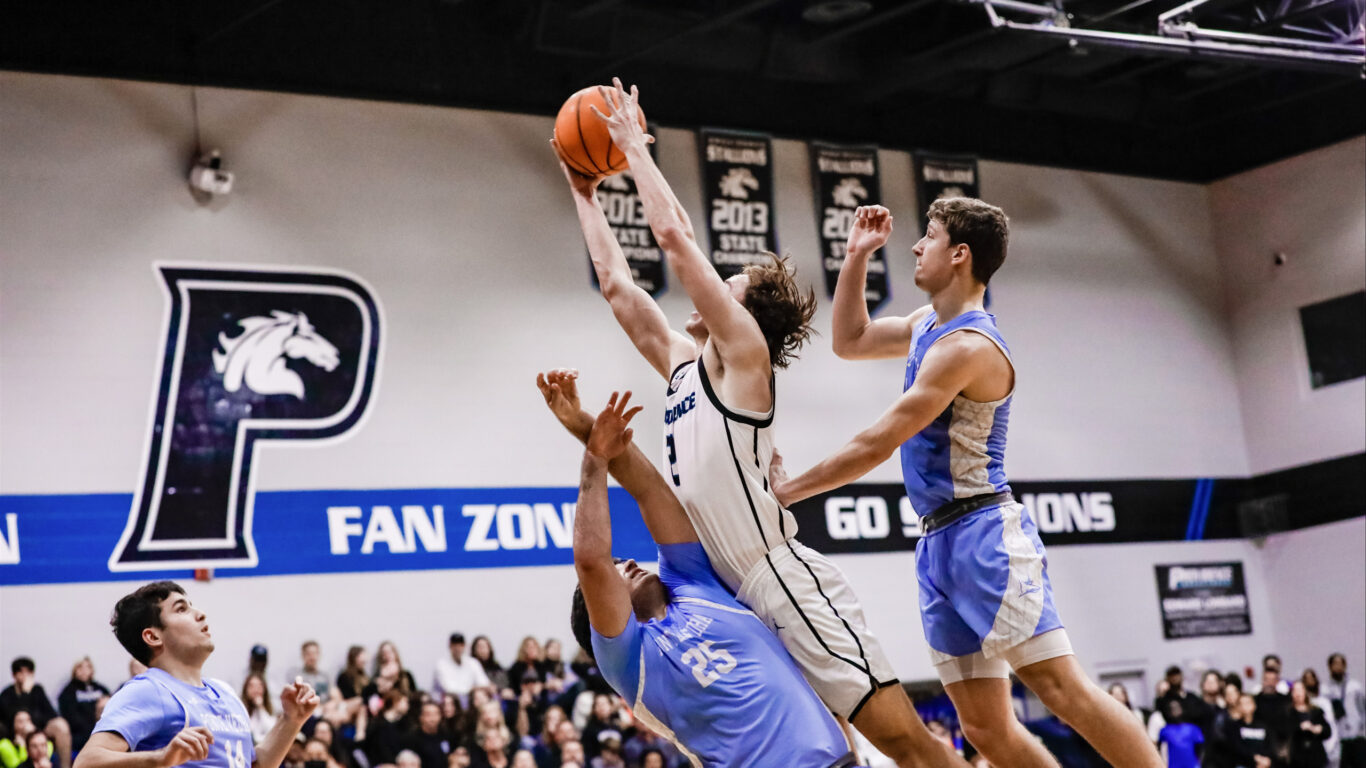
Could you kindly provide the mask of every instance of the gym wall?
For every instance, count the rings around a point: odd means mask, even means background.
[[[0,498],[58,494],[130,494],[139,481],[161,351],[166,300],[151,266],[156,261],[342,269],[366,281],[382,307],[384,337],[378,382],[366,420],[344,440],[314,447],[262,447],[255,470],[257,491],[572,486],[579,450],[545,412],[532,383],[536,371],[561,364],[580,368],[590,406],[618,387],[656,404],[662,383],[636,354],[595,292],[570,199],[547,144],[551,118],[218,89],[198,91],[204,146],[221,148],[238,181],[231,196],[201,207],[183,181],[194,146],[189,89],[177,86],[5,72],[0,81]],[[1234,303],[1226,294],[1234,233],[1252,254],[1265,244],[1243,230],[1277,209],[1280,184],[1252,195],[1255,172],[1207,186],[982,161],[982,194],[1012,215],[1011,258],[993,283],[993,307],[1016,358],[1019,383],[1013,414],[1010,472],[1018,479],[1229,477],[1363,450],[1359,381],[1354,415],[1263,428],[1266,410],[1248,410],[1246,376],[1305,367],[1288,347],[1242,349],[1257,302]],[[290,664],[305,637],[322,640],[326,664],[339,665],[347,643],[395,640],[418,679],[426,681],[449,631],[488,632],[508,662],[522,634],[565,637],[572,568],[544,567],[223,578],[189,588],[208,613],[220,645],[209,672],[236,681],[253,642],[272,646],[272,667]],[[1237,541],[1061,547],[1049,552],[1059,604],[1084,662],[1093,670],[1145,668],[1151,681],[1172,660],[1240,666],[1283,642],[1277,609],[1302,582],[1264,570],[1265,549]],[[899,392],[904,364],[840,362],[829,350],[829,301],[822,295],[815,342],[778,381],[779,439],[790,468],[804,469],[875,418]],[[0,564],[0,659],[33,654],[48,691],[59,689],[73,660],[89,652],[105,682],[121,681],[124,656],[106,630],[108,610],[136,581],[9,586]],[[1154,563],[1244,561],[1254,624],[1250,636],[1164,643],[1157,611]],[[920,633],[910,553],[839,556],[904,679],[932,677]],[[778,242],[818,291],[820,275],[805,143],[776,140]],[[899,219],[888,253],[892,297],[885,312],[907,313],[923,301],[911,278],[918,217],[907,152],[883,150],[883,198]],[[660,165],[700,230],[705,220],[693,132],[665,127],[658,131]],[[1360,170],[1339,160],[1363,152],[1361,139],[1282,163],[1286,174],[1312,173],[1329,200],[1359,195]],[[1347,613],[1298,614],[1294,633],[1360,639],[1360,600]],[[1362,205],[1330,220],[1335,254],[1362,271]],[[1306,302],[1337,295],[1344,281],[1304,264],[1297,284]],[[1299,551],[1361,539],[1363,522],[1342,523],[1348,538],[1296,531],[1271,541],[1319,535]],[[1251,462],[1250,454],[1273,434],[1304,449]],[[636,437],[652,456],[662,441],[659,422],[645,412]],[[676,286],[660,299],[669,318],[680,325],[691,306]],[[867,479],[899,481],[895,459]],[[1226,204],[1242,189],[1244,213]],[[1305,395],[1316,410],[1323,390]],[[316,535],[328,535],[321,508]]]

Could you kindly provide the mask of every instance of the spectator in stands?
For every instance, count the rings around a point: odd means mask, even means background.
[[[336,681],[339,694],[345,699],[351,699],[360,698],[363,691],[370,685],[370,679],[365,670],[368,660],[368,655],[364,647],[357,645],[351,645],[348,650],[345,666],[339,674]]]
[[[340,768],[359,768],[354,753],[356,746],[353,740],[338,734],[332,723],[325,719],[320,719],[314,723],[312,738],[323,745]]]
[[[1225,677],[1223,693],[1223,706],[1216,712],[1211,731],[1207,736],[1202,765],[1206,768],[1238,768],[1244,764],[1246,749],[1241,737],[1240,730],[1242,724],[1239,712],[1241,693],[1240,679],[1233,675],[1231,682]]]
[[[622,755],[622,743],[621,732],[611,729],[599,732],[598,737],[598,755],[589,760],[590,768],[625,768],[626,764]]]
[[[1327,755],[1323,743],[1331,733],[1331,727],[1327,722],[1324,712],[1310,702],[1306,686],[1302,681],[1296,681],[1293,685],[1291,691],[1289,754],[1289,764],[1291,768],[1324,768],[1327,764]]]
[[[463,736],[464,708],[457,697],[453,695],[446,695],[441,701],[442,720],[440,728],[445,735],[452,740],[453,745],[459,742]]]
[[[1184,689],[1184,676],[1179,666],[1171,666],[1166,671],[1166,680],[1168,684],[1168,689],[1161,701],[1154,705],[1165,714],[1170,711],[1169,704],[1174,701],[1179,701],[1182,706],[1184,721],[1200,726],[1208,719],[1212,718],[1213,713],[1209,711],[1203,699],[1199,696]]]
[[[450,635],[448,644],[449,654],[438,659],[433,684],[434,693],[443,694],[448,697],[456,697],[462,707],[468,704],[471,691],[478,687],[488,687],[490,683],[482,665],[471,655],[466,655],[466,643],[464,635],[458,631]]]
[[[527,635],[519,646],[515,662],[507,669],[510,686],[515,693],[520,693],[523,679],[527,671],[535,672],[539,680],[539,666],[543,659],[541,646],[534,636]]]
[[[635,734],[624,743],[623,750],[628,766],[642,766],[648,764],[647,756],[651,754],[659,755],[661,768],[678,768],[689,763],[672,743],[642,723],[638,723]]]
[[[1168,768],[1198,768],[1205,739],[1201,729],[1186,717],[1182,701],[1177,699],[1167,699],[1166,724],[1159,733],[1158,744]]]
[[[307,741],[304,746],[304,768],[345,768],[331,753],[327,745],[315,738]]]
[[[589,759],[596,757],[600,747],[598,736],[602,731],[613,730],[620,735],[627,735],[634,724],[634,718],[617,695],[612,693],[597,693],[594,698],[590,715],[581,736],[581,742]]]
[[[43,732],[35,729],[25,739],[26,753],[26,759],[18,765],[18,768],[51,768],[52,764],[51,758],[53,750],[51,744]]]
[[[100,710],[111,694],[105,686],[95,681],[93,664],[88,656],[82,658],[73,666],[71,680],[59,694],[58,704],[61,715],[68,722],[71,733],[73,751],[78,751],[85,746],[98,718]]]
[[[1282,675],[1283,664],[1281,659],[1276,653],[1271,653],[1263,656],[1263,670],[1275,670],[1277,677],[1277,681],[1276,692],[1288,696],[1290,691],[1290,686],[1288,681],[1286,681]]]
[[[1145,723],[1142,713],[1131,702],[1127,688],[1122,682],[1113,682],[1108,689],[1108,693],[1132,712],[1141,724]]]
[[[513,718],[519,736],[524,736],[541,731],[543,715],[550,703],[549,698],[539,672],[535,667],[529,667],[525,670],[521,683],[521,689],[518,695],[517,708]]]
[[[1331,701],[1321,694],[1321,685],[1316,671],[1311,668],[1306,668],[1301,677],[1311,704],[1319,709],[1324,713],[1326,721],[1330,727],[1330,735],[1324,740],[1323,745],[1327,758],[1329,768],[1338,768],[1340,760],[1340,744],[1339,735],[1335,728],[1331,728],[1334,722],[1333,710]]]
[[[507,751],[509,738],[506,729],[489,728],[482,733],[479,739],[479,749],[472,754],[472,768],[508,768],[511,764],[511,759]]]
[[[418,727],[404,739],[404,746],[415,753],[420,759],[422,768],[446,768],[448,757],[452,747],[452,739],[442,732],[442,707],[433,701],[422,703],[418,721]]]
[[[661,751],[656,749],[651,749],[642,754],[638,761],[634,763],[628,763],[641,768],[668,768],[665,757]]]
[[[14,713],[13,719],[9,721],[10,727],[10,738],[0,739],[0,765],[4,768],[15,768],[30,758],[28,747],[30,737],[37,733],[42,734],[37,728],[28,710],[19,710]],[[49,756],[52,752],[52,745],[44,738],[45,749]]]
[[[1239,727],[1239,736],[1243,744],[1242,758],[1239,764],[1248,768],[1271,768],[1273,755],[1278,747],[1275,734],[1258,711],[1256,696],[1244,692],[1239,699],[1239,712],[1241,720]]]
[[[519,749],[514,755],[512,761],[512,768],[536,768],[536,764],[531,752],[525,749]]]
[[[490,683],[499,693],[502,698],[509,699],[516,698],[510,687],[508,674],[496,659],[491,643],[487,636],[481,635],[475,638],[471,647],[471,654],[481,665]]]
[[[1359,681],[1348,676],[1346,657],[1340,653],[1334,653],[1328,657],[1329,678],[1322,686],[1324,696],[1330,701],[1332,710],[1331,714],[1339,740],[1341,757],[1340,764],[1342,768],[1366,768],[1366,690]]]
[[[470,768],[472,761],[469,749],[463,744],[455,747],[449,757],[448,762],[448,768]]]
[[[35,665],[31,658],[21,656],[13,660],[11,667],[14,683],[0,692],[0,722],[9,723],[13,721],[15,713],[21,710],[29,713],[36,728],[44,732],[55,747],[58,768],[71,768],[72,742],[69,723],[56,712],[43,687],[36,682]]]
[[[411,695],[418,690],[410,671],[403,667],[398,650],[392,641],[387,640],[380,643],[376,653],[372,678],[369,685],[362,693],[364,698],[369,699],[373,696],[383,696],[390,690],[398,690],[406,696]]]
[[[244,687],[247,679],[251,674],[257,674],[266,682],[268,690],[278,691],[282,690],[284,683],[278,676],[268,670],[269,654],[266,646],[259,643],[250,648],[248,666],[242,677]]]
[[[562,708],[552,705],[546,709],[543,717],[541,730],[532,738],[524,741],[523,746],[530,750],[539,768],[557,768],[559,764],[559,742],[556,735],[561,723],[567,722],[567,716]]]
[[[1202,701],[1208,710],[1211,718],[1216,710],[1223,709],[1225,705],[1223,697],[1224,681],[1224,676],[1214,670],[1208,670],[1202,675],[1200,693]]]
[[[328,676],[319,669],[321,653],[319,643],[313,640],[308,640],[303,643],[300,650],[300,665],[287,673],[287,679],[292,682],[297,678],[302,678],[304,682],[312,686],[322,702],[326,702],[332,698],[332,683]]]
[[[550,638],[545,641],[543,656],[539,667],[547,692],[553,697],[557,697],[568,689],[572,684],[572,673],[562,659],[562,644],[558,639]]]
[[[363,749],[371,766],[394,763],[402,746],[404,730],[403,723],[409,711],[409,697],[397,689],[391,689],[382,696],[382,708],[377,716],[370,719],[369,726],[365,734]]]
[[[571,740],[564,743],[561,749],[561,768],[587,768],[586,758],[583,746],[581,742]]]
[[[259,744],[274,726],[278,718],[275,714],[268,686],[261,672],[250,672],[243,685],[241,699],[248,713],[254,742]]]
[[[1266,657],[1263,668],[1261,689],[1256,695],[1258,715],[1274,733],[1274,740],[1277,746],[1277,757],[1282,764],[1288,757],[1286,752],[1291,729],[1290,698],[1288,694],[1281,691],[1284,684],[1281,679],[1279,658],[1273,654]]]

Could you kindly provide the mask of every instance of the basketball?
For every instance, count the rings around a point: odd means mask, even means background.
[[[559,111],[555,123],[554,134],[562,158],[571,169],[590,177],[601,177],[615,174],[628,168],[624,153],[613,144],[606,125],[589,107],[594,106],[604,114],[609,114],[609,108],[597,86],[590,86],[576,92],[567,99]],[[641,128],[645,131],[646,123],[642,110],[638,114]]]

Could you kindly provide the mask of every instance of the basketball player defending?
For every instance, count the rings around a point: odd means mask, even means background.
[[[834,297],[833,350],[845,359],[908,358],[903,396],[872,426],[804,474],[788,480],[778,457],[770,470],[774,492],[785,505],[852,482],[883,462],[900,446],[905,486],[913,507],[921,513],[924,532],[916,554],[922,623],[937,670],[958,712],[966,737],[994,766],[1058,766],[1013,715],[1008,674],[1011,668],[1057,716],[1075,728],[1114,766],[1156,768],[1161,760],[1132,714],[1094,685],[1079,666],[1053,604],[1042,543],[1027,511],[1012,498],[1004,469],[1007,419],[1014,387],[1014,364],[992,316],[982,309],[987,282],[1006,257],[1009,224],[1002,210],[971,198],[935,200],[925,236],[914,247],[916,285],[930,294],[931,303],[906,317],[869,320],[864,294],[868,258],[891,236],[892,218],[885,207],[869,206],[858,209]]]
[[[765,624],[736,600],[716,575],[690,521],[662,476],[631,441],[630,420],[640,408],[626,410],[630,394],[613,395],[596,420],[579,408],[571,380],[560,370],[538,377],[538,384],[556,417],[585,444],[574,530],[574,558],[578,579],[571,617],[576,640],[592,652],[606,680],[629,701],[638,719],[674,742],[694,766],[726,767],[755,764],[809,768],[839,768],[855,765],[842,731]],[[632,561],[614,562],[606,480],[609,469],[636,500],[659,553],[659,574],[647,572]]]
[[[774,630],[827,707],[859,729],[878,749],[902,766],[964,766],[963,760],[929,734],[901,688],[843,573],[823,556],[795,541],[796,520],[768,491],[768,466],[773,454],[774,368],[784,368],[808,335],[815,295],[803,295],[785,264],[774,255],[768,265],[754,266],[723,282],[698,246],[688,217],[648,152],[649,137],[639,127],[636,88],[627,93],[618,81],[603,93],[611,114],[602,115],[617,146],[625,153],[654,235],[696,309],[686,327],[688,336],[672,331],[658,305],[636,284],[595,195],[596,182],[566,170],[602,293],[631,341],[668,384],[665,417],[665,459],[673,491],[687,512],[712,563],[725,585]]]
[[[320,700],[311,687],[301,681],[285,686],[281,694],[281,718],[258,746],[254,746],[246,708],[225,682],[203,678],[201,668],[215,647],[204,613],[193,608],[180,586],[170,581],[151,583],[118,600],[111,622],[118,640],[134,658],[149,668],[123,685],[108,702],[90,740],[78,756],[75,768],[170,768],[181,764],[204,768],[278,768],[301,727],[317,707]]]

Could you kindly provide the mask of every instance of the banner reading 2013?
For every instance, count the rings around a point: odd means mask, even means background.
[[[846,242],[854,219],[854,212],[859,206],[880,204],[880,184],[876,147],[844,147],[813,143],[809,145],[817,209],[818,231],[822,249],[822,259],[828,296],[833,297],[841,268],[844,262]],[[870,314],[887,300],[889,292],[884,249],[880,249],[869,258],[865,288],[865,296]]]
[[[723,279],[733,276],[749,265],[763,262],[765,252],[777,252],[776,231],[773,214],[773,185],[770,138],[766,135],[705,129],[700,134],[699,147],[702,165],[702,177],[707,213],[711,262]]]

